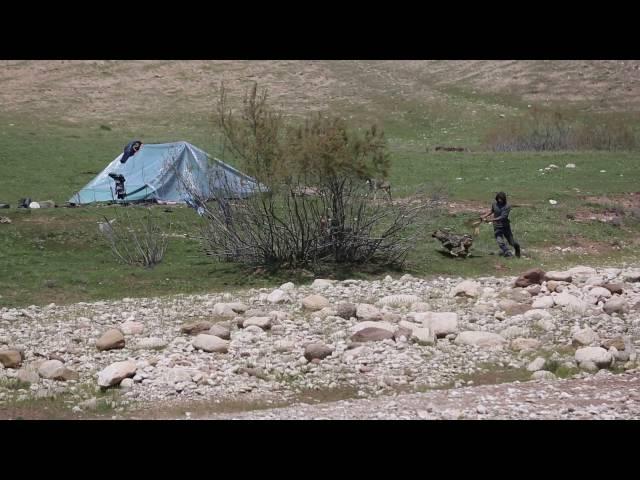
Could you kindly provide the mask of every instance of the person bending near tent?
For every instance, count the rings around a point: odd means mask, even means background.
[[[496,193],[495,202],[492,204],[491,211],[480,218],[493,224],[495,237],[501,251],[500,255],[511,258],[512,254],[506,243],[514,247],[516,257],[520,257],[520,245],[514,238],[511,229],[509,218],[511,207],[507,202],[507,195],[503,192]],[[492,215],[493,219],[488,220]]]
[[[129,158],[137,153],[143,145],[141,141],[135,140],[126,145],[124,149],[123,155],[120,162],[124,164]]]

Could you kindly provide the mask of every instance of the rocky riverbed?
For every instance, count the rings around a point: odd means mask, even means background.
[[[605,393],[613,395],[606,382],[639,382],[636,349],[640,344],[640,268],[597,268],[582,266],[561,272],[528,271],[519,277],[439,278],[425,280],[407,275],[375,281],[316,279],[311,285],[299,286],[289,282],[276,289],[254,289],[230,293],[138,299],[0,310],[0,418],[18,406],[58,400],[64,418],[86,418],[99,413],[115,418],[144,418],[146,413],[187,405],[198,405],[199,416],[210,417],[232,401],[240,409],[298,404],[305,398],[310,402],[334,400],[340,414],[301,412],[302,418],[454,418],[471,416],[513,418],[537,418],[535,401],[524,412],[516,408],[493,409],[499,398],[489,392],[500,382],[518,382],[507,388],[526,389],[528,395],[548,395],[561,385],[584,385],[587,392],[602,384]],[[638,396],[632,393],[620,401],[621,409],[603,412],[604,418],[637,418]],[[381,402],[410,402],[425,398],[430,407],[400,410],[377,408],[375,415],[361,413]],[[468,408],[448,404],[445,399],[488,388],[484,401]],[[299,418],[287,408],[265,411],[254,418]],[[565,418],[560,399],[544,414],[551,418]],[[227,414],[253,417],[255,412]]]

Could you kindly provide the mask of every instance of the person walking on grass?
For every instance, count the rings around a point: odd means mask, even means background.
[[[512,206],[507,203],[507,195],[503,192],[496,193],[495,201],[491,207],[491,211],[481,217],[481,220],[493,223],[495,237],[501,252],[498,254],[505,257],[511,257],[513,256],[506,243],[514,247],[516,257],[520,257],[521,253],[519,243],[514,239],[509,219],[509,214]],[[489,219],[492,215],[494,217]]]

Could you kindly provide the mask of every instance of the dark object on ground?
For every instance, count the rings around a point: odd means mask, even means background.
[[[519,276],[515,283],[515,286],[518,287],[524,288],[534,284],[541,284],[545,279],[546,272],[537,267],[532,269],[528,270]]]
[[[21,198],[18,203],[18,207],[16,208],[29,208],[29,206],[32,202],[31,198],[27,198]]]
[[[435,149],[435,151],[462,152],[466,151],[466,149],[462,147],[450,147],[440,146],[436,146]]]
[[[470,235],[462,234],[464,235],[455,234],[442,230],[436,230],[431,236],[441,242],[444,248],[446,248],[449,254],[455,257],[459,256],[465,258],[469,255],[469,251],[473,243],[473,239]]]
[[[0,203],[0,209],[8,209],[10,208],[10,204],[8,204]]]

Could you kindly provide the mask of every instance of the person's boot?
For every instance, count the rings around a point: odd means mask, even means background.
[[[521,256],[521,252],[520,247],[521,246],[517,245],[513,248],[515,248],[515,256],[518,258],[522,257]]]

